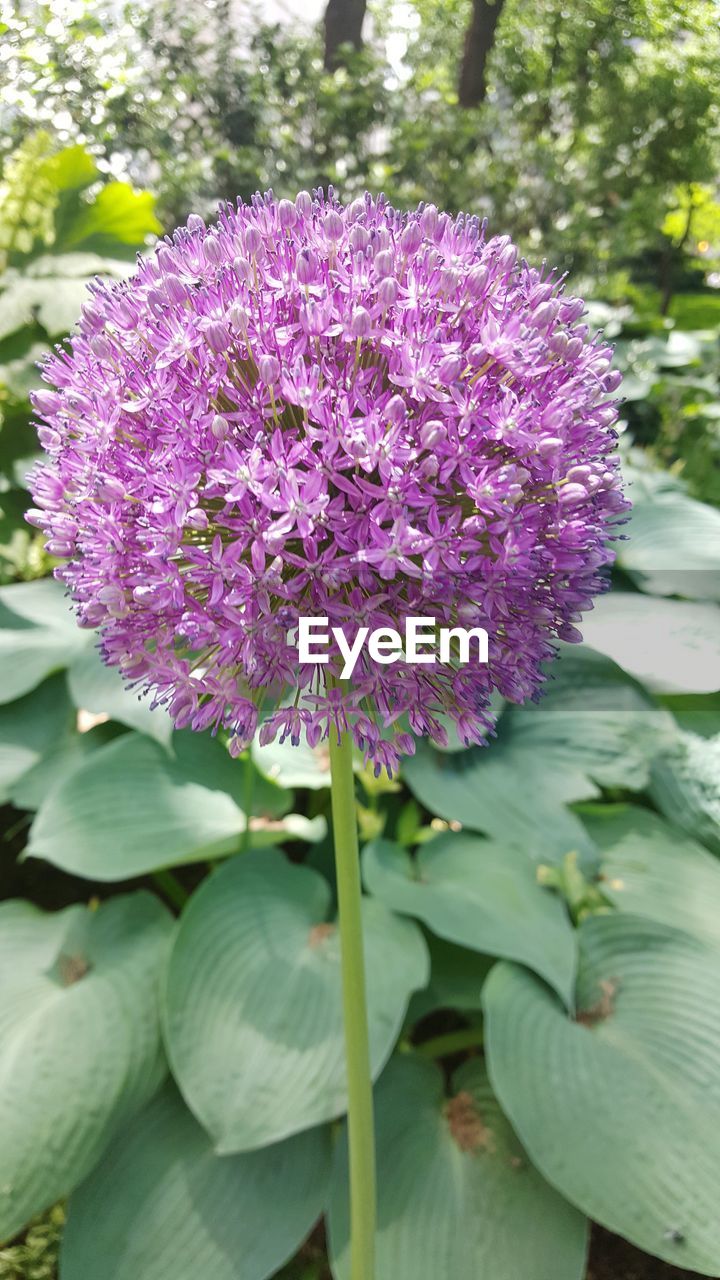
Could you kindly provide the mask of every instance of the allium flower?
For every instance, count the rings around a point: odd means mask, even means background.
[[[482,741],[491,729],[489,698],[494,689],[515,702],[536,695],[555,639],[580,640],[575,624],[603,584],[613,526],[626,508],[614,457],[617,373],[610,368],[611,352],[580,323],[583,307],[552,274],[521,263],[507,235],[489,239],[476,218],[439,213],[431,204],[404,215],[369,194],[344,208],[330,192],[277,201],[271,194],[221,211],[213,228],[194,215],[124,282],[96,281],[68,350],[58,348],[44,367],[49,388],[36,393],[40,440],[51,460],[34,471],[31,521],[46,531],[82,624],[101,630],[103,658],[168,708],[178,726],[228,728],[233,751],[243,748],[261,722],[261,739],[306,737],[311,744],[346,726],[378,771],[413,749],[415,734],[445,740],[444,717],[453,719],[464,742]],[[330,627],[391,626],[402,633],[407,616],[432,616],[440,626],[483,626],[491,636],[488,665],[376,665],[364,652],[348,689],[332,681],[339,667],[299,666],[291,638],[300,616],[328,617]]]

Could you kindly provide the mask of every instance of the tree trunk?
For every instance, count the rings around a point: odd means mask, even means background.
[[[504,0],[473,0],[472,16],[466,34],[458,88],[459,103],[464,108],[469,108],[479,105],[484,101],[487,89],[486,76],[487,61],[494,45],[496,29],[504,4]]]
[[[340,47],[344,44],[349,44],[359,50],[362,46],[362,28],[367,6],[365,0],[328,0],[324,18],[324,27],[325,45],[324,64],[327,71],[334,71],[342,62]]]

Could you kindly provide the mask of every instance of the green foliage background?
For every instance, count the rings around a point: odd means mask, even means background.
[[[347,1276],[341,1022],[326,754],[321,749],[258,747],[234,764],[221,741],[181,731],[134,699],[73,623],[40,537],[24,524],[26,470],[37,448],[28,399],[43,352],[71,329],[92,277],[129,273],[135,254],[194,211],[271,185],[279,195],[331,181],[349,198],[367,185],[403,206],[424,199],[486,215],[534,260],[548,256],[589,299],[589,320],[612,340],[625,373],[622,454],[634,507],[611,592],[586,619],[584,646],[562,653],[546,697],[537,708],[503,707],[491,749],[422,749],[393,783],[357,771],[380,1164],[379,1280],[576,1280],[602,1273],[597,1246],[587,1271],[588,1222],[600,1223],[646,1252],[647,1275],[720,1274],[717,1206],[720,1163],[720,470],[720,205],[718,201],[720,37],[711,0],[586,0],[575,6],[506,0],[489,66],[487,100],[470,111],[457,106],[457,71],[470,9],[465,0],[373,4],[371,38],[332,74],[323,71],[320,34],[301,22],[272,26],[250,7],[158,4],[117,9],[22,2],[3,17],[0,212],[0,1234],[0,1280],[46,1280],[75,1280],[251,1280]]]

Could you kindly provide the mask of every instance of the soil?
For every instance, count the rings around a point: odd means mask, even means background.
[[[678,1268],[644,1253],[627,1242],[597,1226],[592,1227],[590,1257],[586,1280],[697,1280],[697,1273]]]

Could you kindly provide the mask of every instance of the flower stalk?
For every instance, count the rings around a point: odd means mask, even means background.
[[[337,883],[348,1098],[348,1136],[349,1158],[351,1280],[373,1280],[376,1211],[374,1125],[361,908],[361,884],[354,787],[352,738],[348,731],[330,734],[332,816]]]

